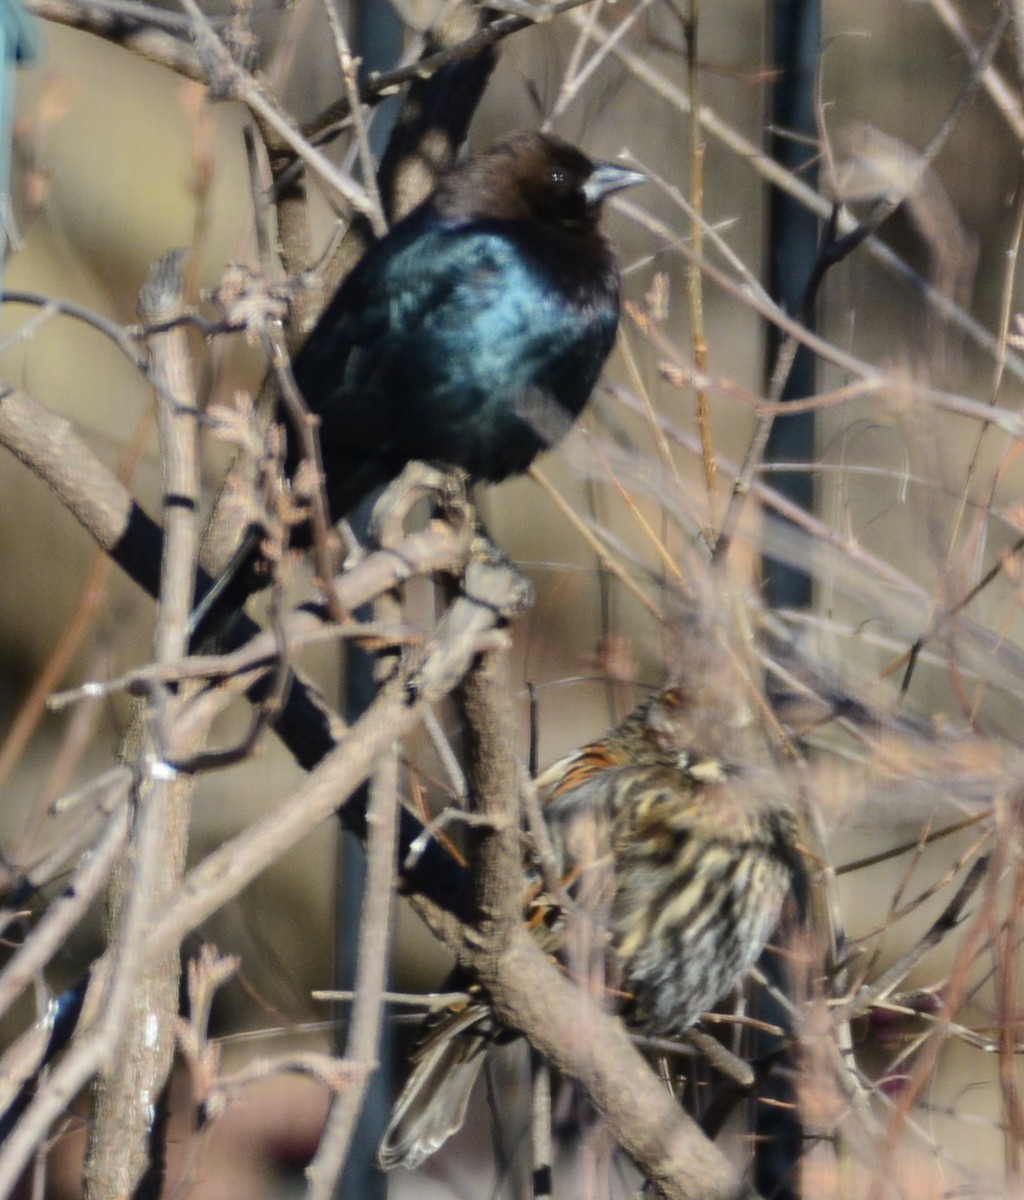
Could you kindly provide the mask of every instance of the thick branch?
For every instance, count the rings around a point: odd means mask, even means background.
[[[41,18],[89,32],[135,52],[141,57],[172,70],[189,79],[206,82],[207,68],[193,44],[187,40],[187,22],[171,13],[136,3],[118,5],[96,0],[28,0],[26,7]]]
[[[662,1196],[675,1200],[728,1200],[749,1194],[726,1159],[682,1110],[633,1045],[621,1022],[601,1010],[591,997],[557,970],[541,951],[522,922],[522,858],[518,804],[521,788],[512,740],[515,724],[505,672],[505,654],[499,648],[481,658],[459,691],[468,728],[467,772],[476,809],[490,821],[473,829],[474,925],[447,943],[482,981],[503,1024],[520,1032],[560,1071],[581,1083],[607,1121],[612,1134]]]
[[[146,765],[157,758],[154,729],[165,723],[165,735],[172,738],[185,697],[167,698],[155,691],[141,738],[135,739],[140,778],[129,850],[110,887],[110,953],[116,975],[129,971],[130,1000],[95,1089],[95,1107],[84,1175],[88,1200],[112,1200],[125,1195],[159,1191],[164,1175],[165,1089],[173,1058],[180,969],[177,945],[168,946],[164,955],[140,963],[146,923],[154,908],[180,886],[188,840],[191,782],[144,775]],[[196,510],[199,486],[195,388],[184,328],[178,327],[154,336],[150,345],[152,373],[159,385],[158,408],[166,528],[153,657],[158,664],[183,656],[187,646],[186,622],[192,604],[198,542]],[[185,255],[176,250],[155,264],[141,293],[140,312],[147,323],[172,319],[181,313]]]
[[[466,678],[459,695],[467,728],[466,771],[474,810],[487,820],[469,827],[474,900],[474,932],[482,947],[498,955],[522,920],[522,847],[520,837],[519,799],[521,792],[518,763],[513,742],[515,725],[505,654],[496,652],[483,656]]]
[[[579,1082],[607,1121],[611,1133],[661,1195],[671,1200],[737,1200],[754,1195],[724,1156],[683,1111],[677,1099],[659,1081],[632,1042],[620,1020],[600,1010],[591,997],[548,962],[524,926],[520,925],[502,954],[495,959],[486,954],[472,960],[494,1002],[495,1010],[501,1022],[524,1033],[532,1045],[563,1073]]]

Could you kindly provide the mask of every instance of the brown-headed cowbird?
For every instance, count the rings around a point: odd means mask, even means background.
[[[496,481],[525,470],[541,450],[561,435],[586,404],[614,341],[619,314],[619,274],[611,249],[598,227],[602,199],[610,193],[642,182],[643,176],[616,164],[591,162],[579,150],[547,134],[518,133],[453,169],[428,198],[365,255],[332,300],[294,363],[294,377],[309,408],[321,418],[320,438],[331,513],[338,516],[414,458],[463,468],[473,480]]]
[[[507,137],[485,153],[466,160],[441,179],[430,196],[368,251],[339,289],[294,360],[294,377],[307,406],[320,419],[320,441],[329,513],[334,521],[414,459],[461,468],[474,480],[497,481],[526,470],[538,453],[558,439],[586,405],[614,341],[619,317],[619,272],[610,247],[599,228],[602,201],[611,193],[643,182],[642,174],[614,163],[593,162],[575,147],[544,133],[526,132]],[[291,438],[285,466],[290,474],[298,466],[298,438]],[[241,597],[255,585],[241,578]],[[296,545],[309,536],[299,529]]]
[[[614,729],[556,763],[535,780],[552,840],[574,904],[569,917],[539,886],[538,873],[529,865],[524,914],[545,950],[557,954],[574,978],[593,978],[595,962],[607,959],[607,995],[624,1016],[654,1037],[678,1037],[739,982],[762,951],[777,922],[786,895],[802,876],[796,819],[771,774],[732,756],[749,746],[749,734],[734,718],[683,688],[673,686],[647,699]],[[417,1166],[462,1125],[474,1082],[490,1045],[507,1038],[479,988],[471,985],[469,1001],[429,1017],[414,1056],[414,1069],[394,1109],[377,1156],[382,1168]]]

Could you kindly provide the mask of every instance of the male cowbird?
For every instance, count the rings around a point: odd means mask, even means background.
[[[776,924],[785,897],[802,873],[795,818],[770,771],[746,761],[752,735],[743,724],[685,689],[673,686],[651,697],[607,734],[556,763],[535,780],[552,840],[573,899],[573,918],[539,888],[537,872],[528,865],[524,914],[545,949],[558,955],[574,978],[592,978],[594,961],[607,957],[609,996],[627,1019],[654,1037],[678,1037],[741,980],[763,949]],[[474,1081],[489,1045],[506,1037],[479,988],[471,986],[469,1002],[428,1017],[409,1081],[398,1100],[377,1156],[381,1167],[416,1166],[462,1125]]]
[[[578,149],[550,135],[527,131],[507,137],[486,152],[461,163],[440,180],[432,194],[365,254],[335,295],[292,364],[296,383],[309,409],[320,418],[320,441],[329,513],[333,521],[415,459],[464,469],[472,480],[497,481],[526,470],[539,452],[559,438],[585,406],[614,342],[619,315],[619,274],[610,246],[598,228],[602,202],[610,193],[644,182],[644,176],[620,165],[591,161]],[[298,439],[291,437],[285,467],[291,474],[299,463]],[[300,528],[296,545],[309,538]]]
[[[330,303],[294,363],[295,379],[310,409],[321,418],[320,438],[331,514],[337,518],[414,458],[462,468],[475,480],[496,481],[525,470],[541,450],[562,434],[586,403],[614,342],[619,313],[619,275],[610,247],[598,228],[601,202],[609,193],[640,183],[644,176],[616,164],[591,162],[579,150],[547,134],[516,133],[451,171],[424,202],[365,255]]]

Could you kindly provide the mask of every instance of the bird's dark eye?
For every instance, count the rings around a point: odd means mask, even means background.
[[[588,205],[581,183],[581,173],[570,164],[547,164],[542,175],[534,177],[529,203],[533,214],[551,224],[573,228],[577,227],[586,217]]]

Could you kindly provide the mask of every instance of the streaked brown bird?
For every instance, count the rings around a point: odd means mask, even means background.
[[[679,1036],[740,982],[770,938],[784,901],[801,868],[796,821],[772,774],[750,750],[749,726],[730,709],[708,704],[681,687],[671,687],[650,697],[607,734],[557,762],[536,780],[569,899],[569,912],[538,889],[536,868],[526,864],[531,885],[524,911],[545,947],[556,954],[575,978],[592,977],[595,963],[606,966],[605,988],[624,1017],[653,1037]],[[414,1055],[414,1069],[397,1103],[377,1156],[381,1166],[415,1168],[462,1126],[473,1084],[490,1045],[511,1036],[498,1025],[480,988],[470,988],[470,999],[457,1010],[447,1009],[428,1018]]]

